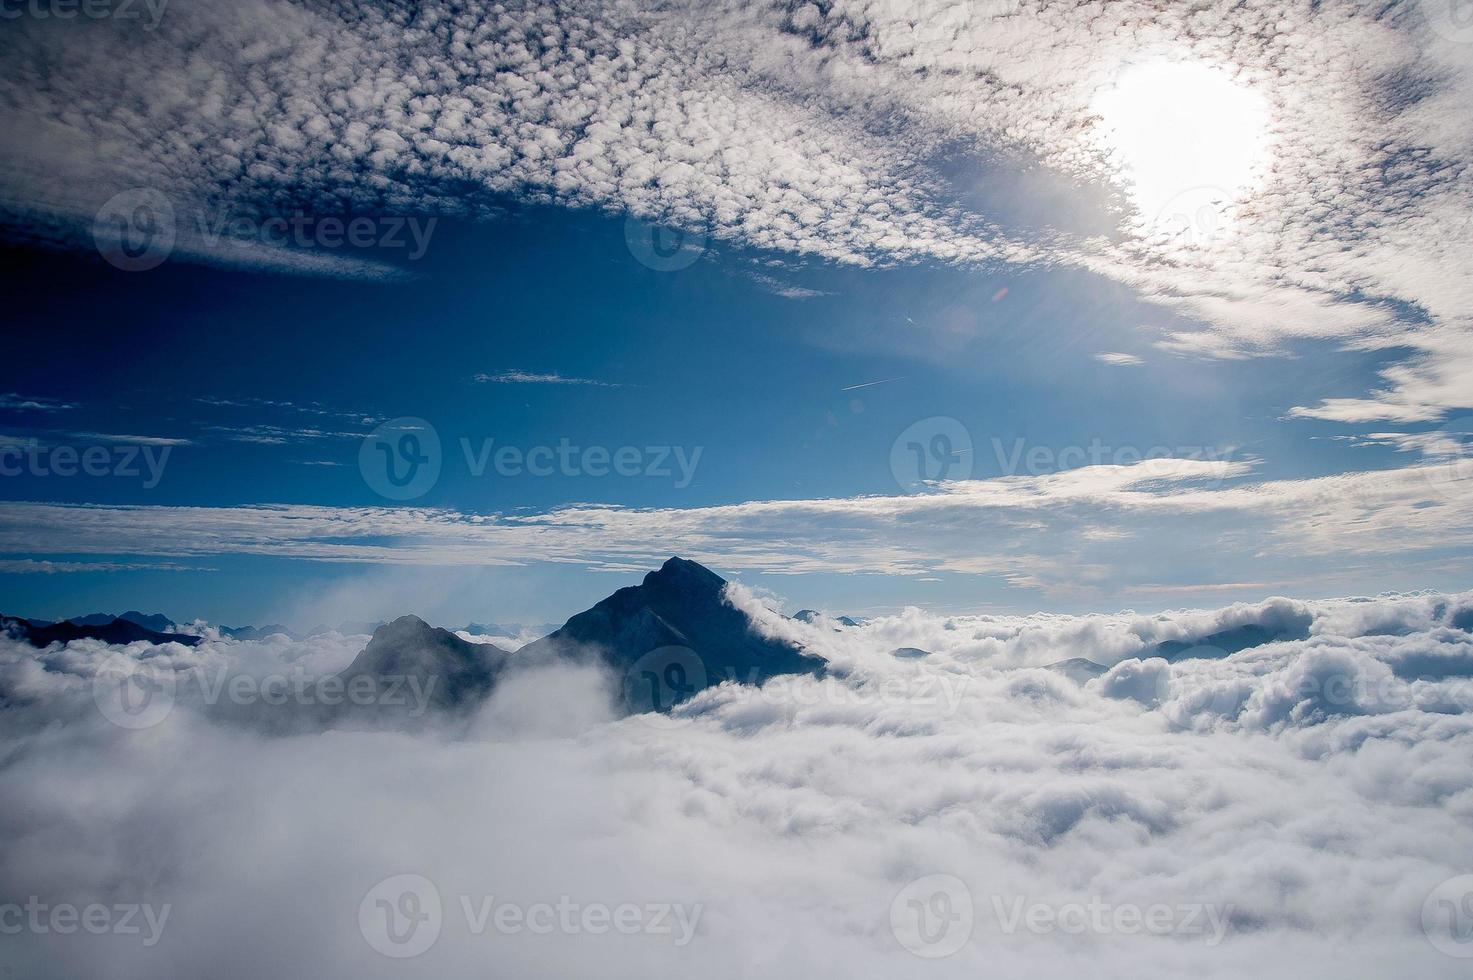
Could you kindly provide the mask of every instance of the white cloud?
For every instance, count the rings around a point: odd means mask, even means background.
[[[1141,358],[1133,354],[1118,352],[1099,352],[1094,355],[1095,359],[1103,363],[1118,366],[1133,366],[1145,363]]]
[[[913,974],[1072,977],[1083,971],[1146,977],[1302,977],[1305,962],[1334,977],[1461,976],[1462,963],[1435,950],[1420,930],[1423,902],[1435,886],[1465,870],[1457,857],[1473,848],[1472,638],[1448,620],[1472,595],[1312,602],[1313,636],[1212,661],[1122,661],[1109,682],[1083,685],[1031,665],[1054,651],[1113,661],[1150,636],[1190,633],[1267,610],[1146,616],[935,619],[916,612],[843,633],[789,624],[845,666],[844,676],[707,690],[664,725],[608,716],[607,680],[586,671],[542,670],[515,677],[474,719],[424,730],[261,731],[248,716],[227,722],[183,698],[155,728],[127,732],[102,720],[89,681],[113,650],[88,641],[43,653],[0,640],[0,728],[8,742],[1,851],[12,893],[58,903],[169,902],[172,912],[154,948],[129,935],[19,934],[7,947],[18,971],[146,976],[168,971],[242,977],[305,971],[321,976],[444,976],[489,970],[519,977],[646,974],[691,968],[714,977]],[[702,903],[691,943],[676,949],[669,935],[472,933],[458,896],[507,903]],[[360,643],[332,635],[301,642],[206,641],[199,647],[130,648],[165,664],[262,678],[340,670]],[[993,902],[1211,908],[1225,930],[1177,934],[1004,930]],[[891,902],[909,881],[938,872],[959,878],[974,900],[975,930],[953,957],[923,962],[902,948],[889,929]],[[408,872],[433,881],[445,911],[437,941],[418,960],[392,960],[375,953],[359,930],[358,905],[379,880]],[[925,660],[897,660],[887,653],[901,625],[933,643]],[[1407,674],[1416,657],[1457,664],[1451,676]],[[1401,623],[1400,635],[1363,630],[1370,621]]]
[[[48,398],[22,395],[14,393],[0,393],[0,409],[7,410],[43,411],[48,412],[60,411],[72,409],[75,405]]]
[[[80,431],[66,433],[67,436],[73,439],[122,445],[135,445],[169,447],[193,445],[192,440],[176,437],[147,436]]]
[[[517,370],[509,370],[495,373],[479,373],[474,376],[474,380],[479,383],[551,385],[586,386],[615,388],[623,385],[592,379],[573,377],[566,377],[556,373],[536,373]]]
[[[1473,149],[1461,95],[1473,89],[1467,48],[1444,39],[1412,8],[1379,13],[1349,4],[1281,8],[1230,2],[1113,4],[1101,9],[1017,2],[978,7],[944,0],[848,1],[789,9],[738,4],[681,4],[649,11],[611,4],[541,7],[508,4],[485,18],[439,2],[425,6],[412,27],[374,6],[308,8],[270,0],[239,4],[175,0],[155,33],[105,21],[68,36],[41,21],[18,21],[3,59],[7,131],[28,133],[0,159],[0,196],[30,233],[80,238],[101,201],[124,187],[156,184],[184,211],[268,213],[281,202],[342,199],[384,214],[487,214],[495,194],[620,210],[759,248],[843,262],[1062,263],[1096,270],[1201,323],[1200,332],[1173,328],[1167,347],[1215,357],[1267,356],[1308,344],[1401,347],[1412,355],[1386,371],[1386,388],[1301,407],[1300,414],[1344,420],[1433,418],[1468,401],[1470,279],[1452,274],[1469,252],[1473,191],[1458,177]],[[957,200],[931,159],[960,144],[987,156],[1026,160],[1077,185],[1079,208],[1101,209],[1093,188],[1125,186],[1110,166],[1110,121],[1094,114],[1100,98],[1131,65],[1162,60],[1207,64],[1268,109],[1271,164],[1232,208],[1231,231],[1207,249],[1178,249],[1148,234],[1151,216],[1119,211],[1116,242],[1061,233],[1051,221],[1014,227]],[[255,246],[254,259],[347,274],[390,275],[398,266],[313,250]],[[1416,309],[1418,327],[1398,318],[1398,308]],[[210,246],[188,239],[179,247],[203,255]]]
[[[273,505],[238,507],[119,506],[0,502],[0,551],[13,555],[146,555],[173,558],[220,554],[249,554],[334,562],[464,566],[508,566],[538,562],[572,563],[614,569],[648,565],[677,552],[722,568],[782,574],[870,572],[921,577],[946,572],[985,576],[1010,589],[1032,589],[1067,598],[1142,593],[1172,570],[1175,587],[1197,584],[1204,595],[1241,582],[1246,596],[1285,586],[1260,581],[1265,558],[1273,557],[1278,582],[1312,582],[1325,591],[1369,586],[1374,580],[1409,588],[1439,583],[1442,575],[1466,573],[1466,550],[1473,541],[1473,482],[1447,461],[1301,480],[1247,481],[1247,462],[1156,458],[1131,465],[1084,466],[1052,474],[949,482],[912,495],[761,501],[688,508],[635,508],[583,503],[539,513],[471,514],[436,508]],[[1396,570],[1366,560],[1399,555]],[[1438,556],[1451,563],[1451,572],[1436,572]]]

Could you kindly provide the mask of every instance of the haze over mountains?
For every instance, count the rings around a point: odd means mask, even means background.
[[[365,677],[382,687],[401,679],[431,689],[430,699],[437,707],[456,708],[486,697],[507,669],[532,669],[558,664],[599,666],[620,684],[614,698],[627,710],[661,710],[726,679],[755,685],[782,674],[818,674],[825,663],[790,642],[759,635],[745,613],[726,602],[727,581],[697,563],[672,556],[659,570],[650,572],[639,586],[624,587],[545,637],[510,653],[492,644],[471,642],[409,614],[379,628],[366,648],[340,676],[346,684]]]
[[[724,680],[757,686],[778,675],[823,675],[826,661],[793,640],[766,634],[744,611],[731,603],[725,579],[696,562],[674,556],[636,585],[622,588],[538,640],[509,647],[494,641],[526,636],[525,627],[474,623],[457,632],[434,626],[411,614],[386,623],[344,623],[335,631],[344,637],[371,633],[370,641],[334,682],[365,684],[380,692],[407,684],[420,696],[415,709],[457,710],[484,701],[508,671],[564,664],[599,667],[618,685],[613,699],[625,712],[662,711]],[[180,627],[163,615],[129,611],[120,615],[92,614],[55,624],[15,617],[1,617],[6,634],[40,648],[85,639],[120,645],[135,643],[197,645],[209,633],[198,625]],[[1164,640],[1141,651],[1141,659],[1215,659],[1271,643],[1308,637],[1311,615],[1296,604],[1270,603],[1249,621],[1223,625],[1183,639]],[[219,635],[241,643],[277,637],[302,642],[332,632],[324,626],[300,635],[281,625],[218,628]],[[1104,674],[1110,668],[1083,656],[1047,665],[1080,685]],[[805,608],[790,618],[809,627],[830,621],[834,631],[864,630],[864,623],[845,616],[833,617]],[[931,656],[929,650],[905,644],[890,651],[896,660],[920,660]],[[336,714],[318,715],[329,722]]]

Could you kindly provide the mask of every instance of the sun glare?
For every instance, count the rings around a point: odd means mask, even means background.
[[[1096,97],[1093,107],[1102,122],[1104,143],[1128,185],[1141,228],[1149,235],[1167,234],[1189,245],[1202,246],[1231,229],[1233,202],[1252,192],[1270,157],[1270,106],[1260,93],[1234,79],[1223,70],[1202,64],[1158,62],[1125,69],[1114,86]]]

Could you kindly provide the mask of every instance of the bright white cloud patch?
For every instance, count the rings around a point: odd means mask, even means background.
[[[93,698],[91,678],[115,651],[87,641],[47,652],[0,644],[0,728],[8,743],[0,808],[6,900],[170,906],[160,936],[36,933],[7,937],[8,955],[21,973],[355,976],[633,976],[695,970],[709,976],[1006,976],[1299,977],[1304,975],[1460,977],[1467,963],[1438,951],[1457,940],[1422,912],[1435,888],[1465,872],[1473,844],[1473,594],[1307,603],[1284,600],[1212,611],[1144,616],[933,619],[915,611],[841,631],[758,616],[827,656],[840,671],[830,678],[711,689],[665,720],[611,718],[605,679],[582,671],[545,670],[515,677],[474,718],[414,732],[391,728],[273,735],[181,696],[155,726],[131,732],[108,723]],[[208,640],[197,649],[132,647],[125,656],[252,677],[316,675],[341,668],[362,641],[327,635],[304,643]],[[388,959],[361,928],[360,906],[387,877],[420,875],[440,898],[439,931],[416,960]],[[628,934],[554,916],[551,934],[474,928],[488,895],[496,905],[680,906],[693,930]],[[948,959],[918,958],[936,946],[902,925],[912,882],[938,876],[971,906],[971,930]],[[1223,659],[1162,662],[1149,649],[1250,625],[1308,632]],[[1084,684],[1040,665],[1086,656],[1115,669]],[[903,642],[931,653],[897,660],[888,651]],[[939,918],[927,934],[952,943]]]

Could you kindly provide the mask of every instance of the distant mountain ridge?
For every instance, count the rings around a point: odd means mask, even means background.
[[[812,623],[824,614],[812,609],[802,609],[795,613],[791,618],[804,623]],[[834,621],[845,627],[856,627],[862,624],[851,617],[842,615],[837,617],[832,617]]]
[[[114,616],[107,613],[94,613],[69,619],[66,621],[78,626],[105,626],[116,619],[131,622],[153,632],[162,633],[173,632],[177,627],[175,622],[162,614],[146,614],[133,609]]]
[[[1254,622],[1202,636],[1194,641],[1169,640],[1161,642],[1137,655],[1142,659],[1160,657],[1170,662],[1186,659],[1220,659],[1241,651],[1275,642],[1306,639],[1309,635],[1310,620],[1307,616],[1302,622],[1294,622],[1269,627]]]
[[[488,696],[507,669],[563,663],[599,663],[624,683],[618,699],[630,711],[664,710],[706,688],[727,681],[757,685],[779,675],[824,673],[827,661],[805,652],[801,644],[758,633],[748,615],[727,601],[725,579],[696,562],[673,556],[638,585],[621,588],[543,637],[511,653],[492,643],[471,641],[411,614],[381,624],[342,624],[372,630],[368,644],[333,681],[349,685],[369,681],[381,692],[407,683],[427,697],[430,706],[452,710]],[[160,614],[148,615],[131,611],[122,618],[96,614],[61,623],[39,625],[19,617],[0,617],[0,629],[38,646],[86,638],[121,644],[140,641],[197,645],[203,637],[153,630],[140,623],[175,625]],[[219,627],[220,635],[238,640],[258,640],[274,635],[303,638],[283,625]],[[465,629],[467,635],[516,639],[524,634],[523,629],[471,623]]]
[[[43,649],[53,643],[65,644],[80,639],[91,639],[110,644],[123,645],[142,641],[157,645],[172,642],[194,647],[201,642],[201,637],[149,629],[133,620],[117,617],[108,618],[105,622],[98,622],[98,616],[81,617],[90,621],[82,624],[74,620],[37,626],[33,620],[0,615],[0,625],[10,637],[28,642],[33,646]]]

